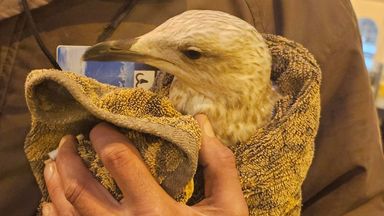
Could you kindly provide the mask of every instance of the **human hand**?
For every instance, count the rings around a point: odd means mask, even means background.
[[[128,139],[111,126],[105,123],[98,124],[90,131],[90,139],[95,150],[123,193],[124,198],[120,202],[114,199],[110,193],[95,179],[83,163],[75,148],[75,137],[68,135],[62,138],[55,161],[47,161],[44,174],[47,187],[52,203],[47,203],[42,207],[43,215],[55,216],[60,215],[162,215],[235,215],[242,216],[248,215],[248,209],[241,188],[233,154],[230,150],[218,141],[206,116],[200,114],[195,117],[203,131],[201,151],[199,153],[199,163],[203,168],[205,183],[205,199],[193,206],[188,206],[177,202],[168,195],[160,186],[148,170],[138,151]]]

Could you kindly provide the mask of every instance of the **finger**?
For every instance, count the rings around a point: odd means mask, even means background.
[[[230,149],[223,145],[216,137],[207,116],[200,114],[194,116],[202,129],[202,142],[201,149],[199,153],[199,163],[203,168],[205,184],[205,196],[210,199],[223,205],[233,205],[235,201],[239,201],[241,205],[246,205],[244,199],[235,162],[234,156]]]
[[[75,147],[76,139],[72,136],[65,136],[61,140],[56,160],[56,166],[62,183],[62,187],[66,198],[75,208],[81,215],[104,215],[113,214],[110,209],[119,209],[120,205],[96,179],[91,174],[89,170],[85,166],[80,157],[77,153]]]
[[[75,215],[76,212],[74,208],[71,203],[67,200],[64,194],[64,191],[61,185],[61,182],[59,174],[58,175],[57,170],[55,162],[51,160],[49,160],[45,162],[44,176],[48,192],[52,203],[48,203],[43,205],[43,215],[52,215],[57,215],[56,210],[56,209],[64,215]],[[56,208],[55,210],[54,206],[55,204]],[[45,210],[45,214],[44,213],[44,208]],[[54,205],[51,204],[53,203]]]
[[[100,123],[91,130],[90,137],[92,143],[96,151],[100,157],[104,165],[108,170],[122,191],[125,198],[125,203],[134,203],[140,201],[146,200],[146,202],[151,202],[151,199],[156,199],[165,193],[153,177],[141,157],[135,146],[122,134],[110,125],[106,123]]]
[[[52,203],[44,203],[42,206],[42,215],[45,216],[58,216],[58,215],[57,211]],[[66,214],[64,215],[68,215],[70,214]]]

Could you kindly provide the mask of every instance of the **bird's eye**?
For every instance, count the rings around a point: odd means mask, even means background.
[[[197,48],[189,48],[189,49],[182,51],[184,55],[190,59],[191,59],[195,60],[200,58],[202,55],[201,50],[200,50]]]

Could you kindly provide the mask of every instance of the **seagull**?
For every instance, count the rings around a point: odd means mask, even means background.
[[[83,56],[83,60],[110,61],[130,61],[144,63],[155,67],[174,76],[170,88],[168,97],[178,111],[186,115],[206,114],[213,126],[213,130],[221,142],[228,146],[246,142],[258,129],[266,125],[273,115],[273,108],[280,96],[271,82],[271,72],[272,58],[266,42],[260,33],[251,25],[239,18],[223,12],[208,10],[189,10],[169,19],[150,32],[136,38],[102,42],[90,47]]]

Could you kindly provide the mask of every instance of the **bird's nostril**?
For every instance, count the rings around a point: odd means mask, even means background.
[[[116,47],[115,47],[110,47],[110,50],[113,51],[118,51],[123,49]]]

